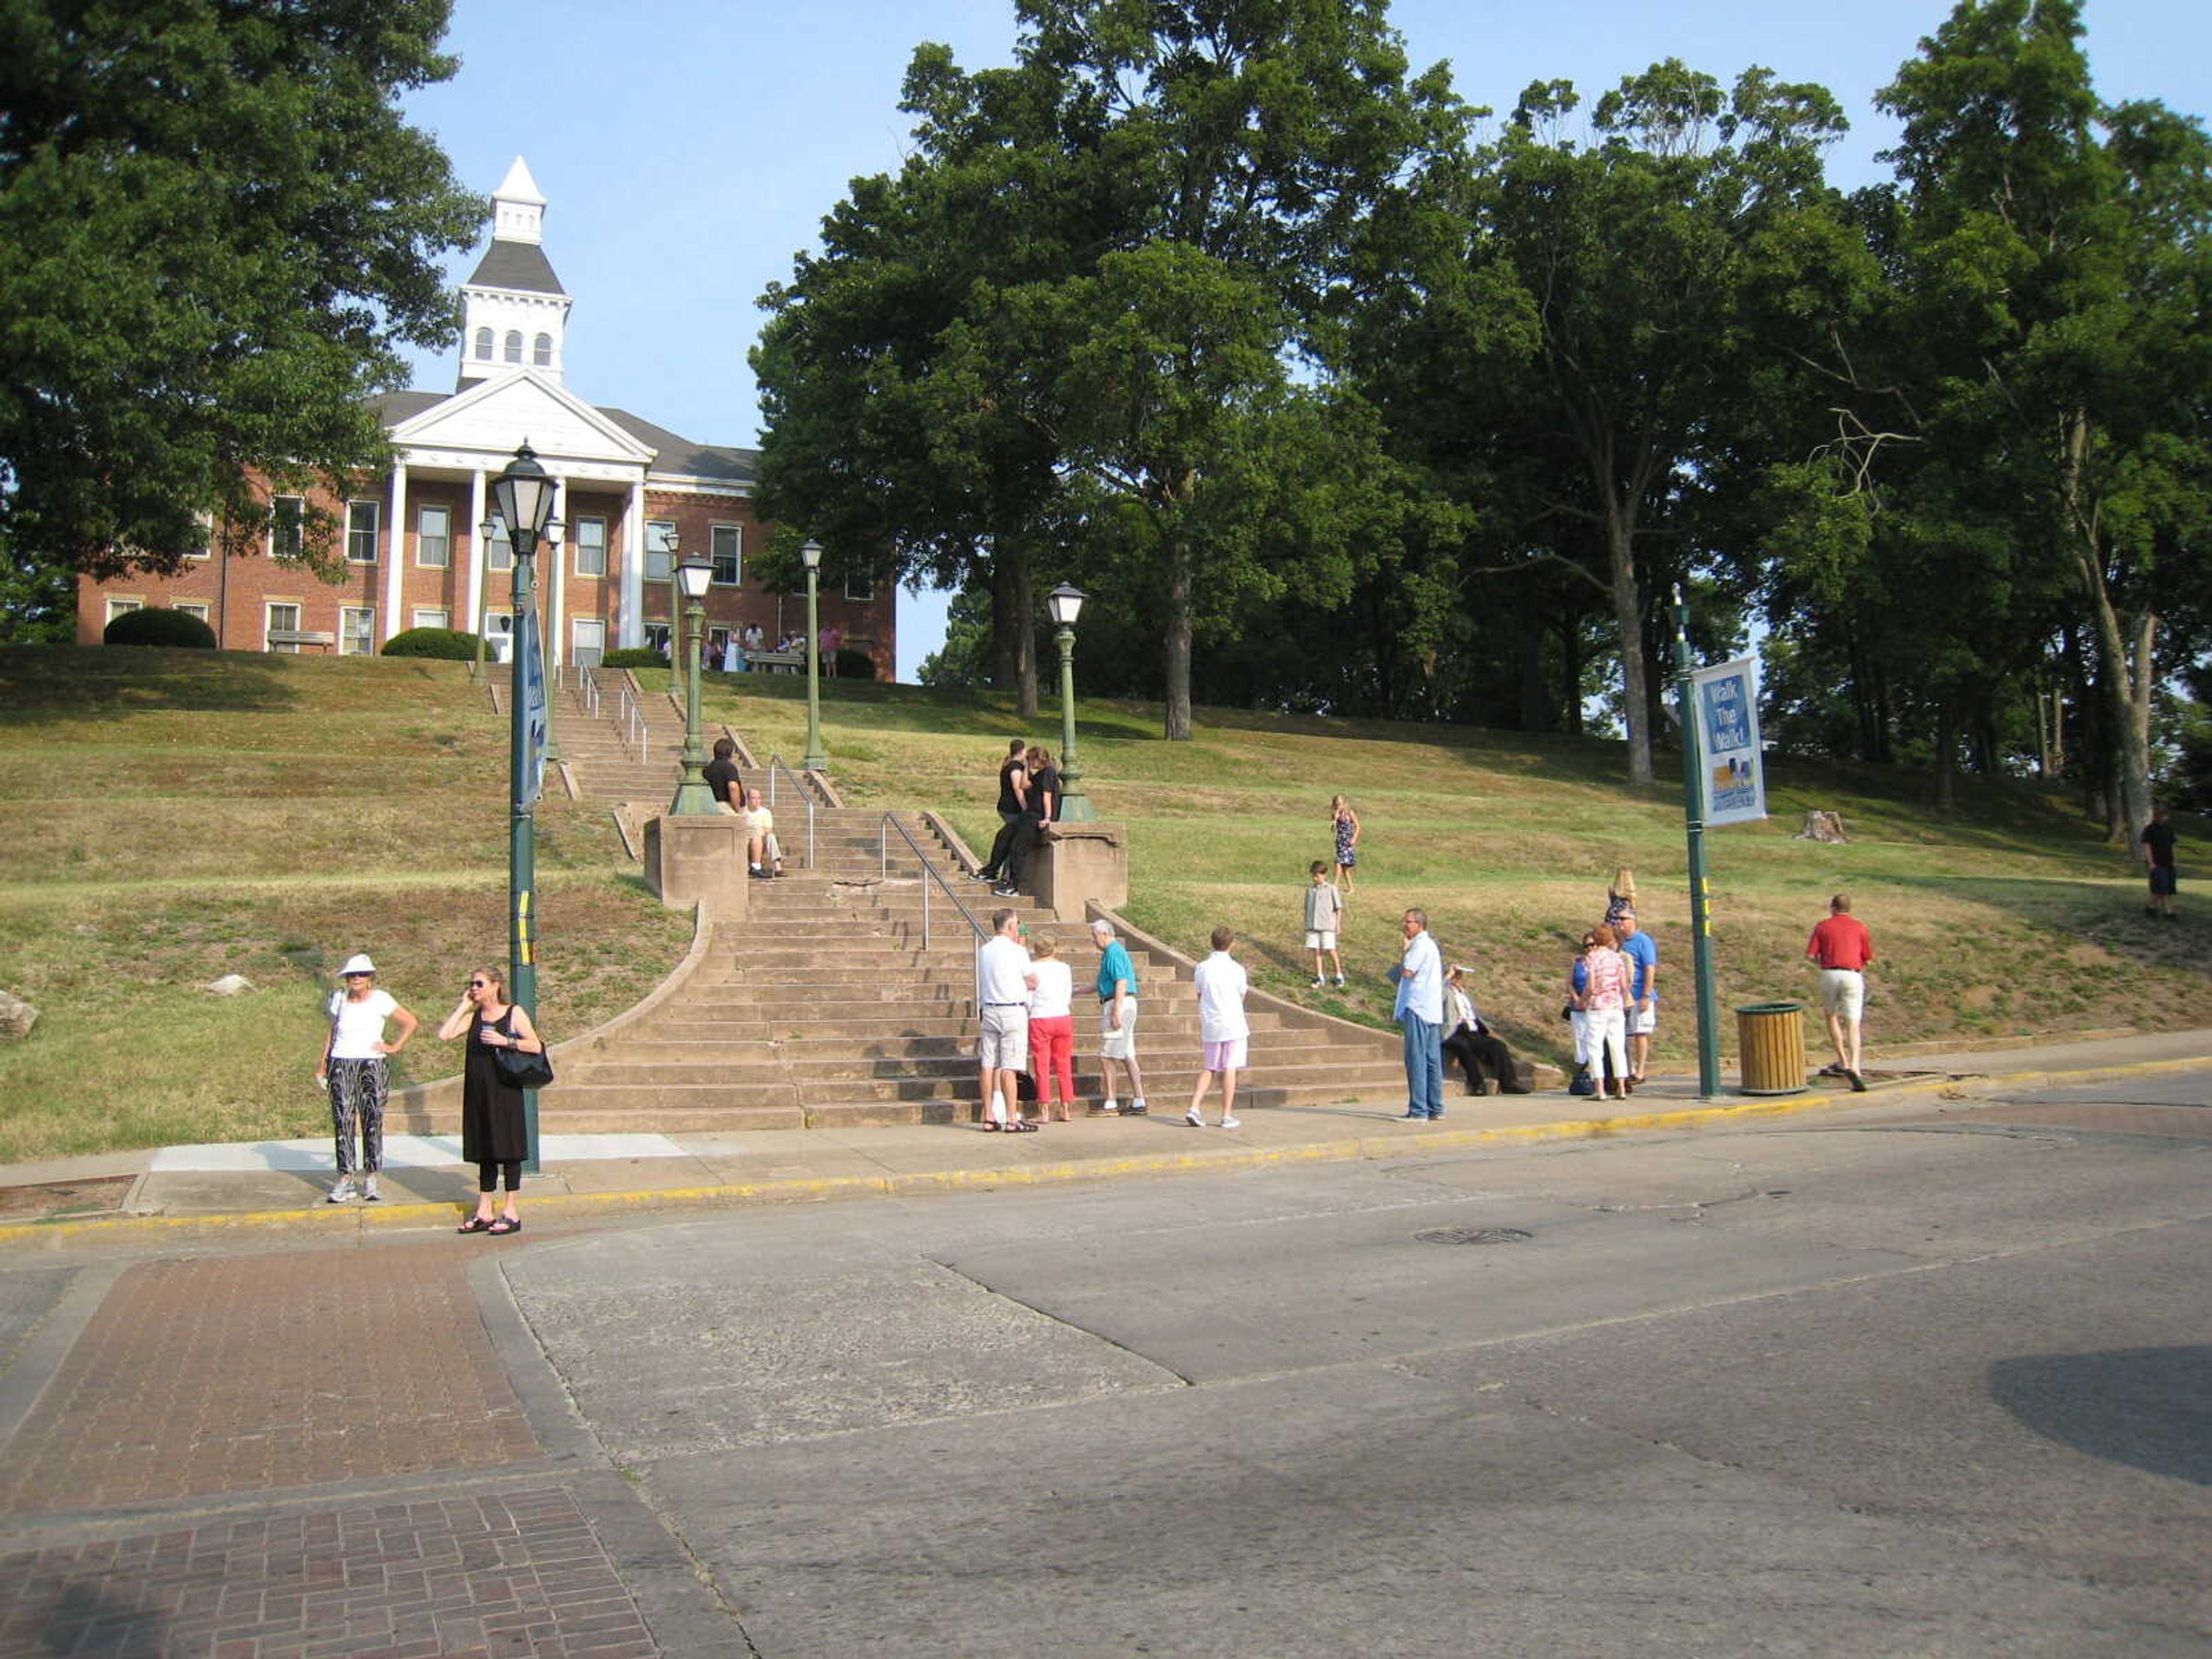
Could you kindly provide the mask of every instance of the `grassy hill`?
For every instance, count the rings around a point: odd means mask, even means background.
[[[43,1010],[33,1040],[0,1047],[0,1162],[137,1144],[320,1133],[327,1117],[310,1075],[331,970],[354,949],[375,954],[395,994],[433,1024],[449,1008],[467,967],[505,951],[505,727],[459,664],[60,648],[0,650],[0,981]],[[1151,706],[1088,704],[1079,732],[1085,782],[1102,815],[1130,825],[1133,920],[1192,950],[1226,922],[1260,984],[1352,1018],[1386,1022],[1401,909],[1423,905],[1449,957],[1473,964],[1481,1005],[1518,1048],[1557,1059],[1565,1049],[1559,990],[1572,936],[1600,914],[1611,869],[1631,864],[1662,956],[1661,1058],[1686,1067],[1694,1052],[1679,793],[1625,787],[1619,745],[1562,738],[1200,711],[1195,742],[1166,744]],[[2185,927],[2142,918],[2136,868],[2051,797],[2021,784],[1968,784],[1957,811],[1938,813],[1916,775],[1782,763],[1771,779],[1775,819],[1709,837],[1723,1006],[1812,991],[1799,953],[1830,892],[1849,890],[1881,951],[1868,1019],[1873,1051],[2037,1034],[2200,1024],[2212,985],[2212,941],[2192,912],[2205,843],[2184,842]],[[602,814],[556,797],[540,803],[544,1025],[569,1034],[632,1002],[682,956],[689,925],[653,902]],[[832,769],[851,805],[939,808],[978,845],[996,828],[994,769],[1011,734],[1059,744],[1056,713],[1025,726],[1000,697],[830,682],[823,724]],[[1363,816],[1362,859],[1346,937],[1348,991],[1309,992],[1297,903],[1307,862],[1329,855],[1327,799],[1342,790]],[[708,714],[744,732],[761,755],[804,749],[803,682],[787,677],[710,677]],[[1804,808],[1839,810],[1856,840],[1837,848],[1790,839]],[[398,1065],[402,1081],[452,1071],[455,1048],[418,1038]],[[198,988],[234,970],[264,988],[223,1000]]]

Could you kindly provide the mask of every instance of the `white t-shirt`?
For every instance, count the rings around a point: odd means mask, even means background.
[[[358,1001],[349,1000],[343,991],[333,993],[329,1009],[336,1023],[336,1034],[330,1051],[332,1059],[360,1060],[380,1057],[374,1044],[383,1040],[385,1023],[398,1006],[394,997],[381,988],[374,988],[367,998]]]
[[[1226,952],[1215,951],[1199,963],[1194,974],[1200,1000],[1201,1023],[1200,1042],[1217,1042],[1248,1037],[1250,1032],[1243,1005],[1249,981],[1245,969]]]
[[[1032,1018],[1050,1018],[1071,1015],[1073,980],[1069,964],[1055,957],[1031,962],[1030,969],[1038,981],[1031,996],[1030,1012]]]
[[[995,935],[979,948],[981,999],[985,1005],[1012,1004],[1026,1007],[1030,996],[1026,977],[1032,969],[1029,952],[1018,940],[1002,934]]]

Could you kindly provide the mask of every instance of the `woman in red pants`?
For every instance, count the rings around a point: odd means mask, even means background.
[[[1029,1030],[1032,1073],[1036,1082],[1039,1119],[1068,1122],[1074,1094],[1072,1066],[1073,1030],[1071,1006],[1072,976],[1068,964],[1057,957],[1055,939],[1049,934],[1040,935],[1033,946],[1031,968],[1036,980],[1031,997]]]

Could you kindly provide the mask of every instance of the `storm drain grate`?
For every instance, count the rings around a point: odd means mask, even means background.
[[[1513,1228],[1439,1228],[1420,1231],[1414,1236],[1417,1242],[1453,1245],[1480,1245],[1516,1243],[1530,1240],[1534,1235],[1528,1231]]]

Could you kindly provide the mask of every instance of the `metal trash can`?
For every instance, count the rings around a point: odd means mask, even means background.
[[[1807,1089],[1802,1003],[1769,1002],[1737,1007],[1741,1084],[1741,1093],[1757,1096],[1796,1094]]]

